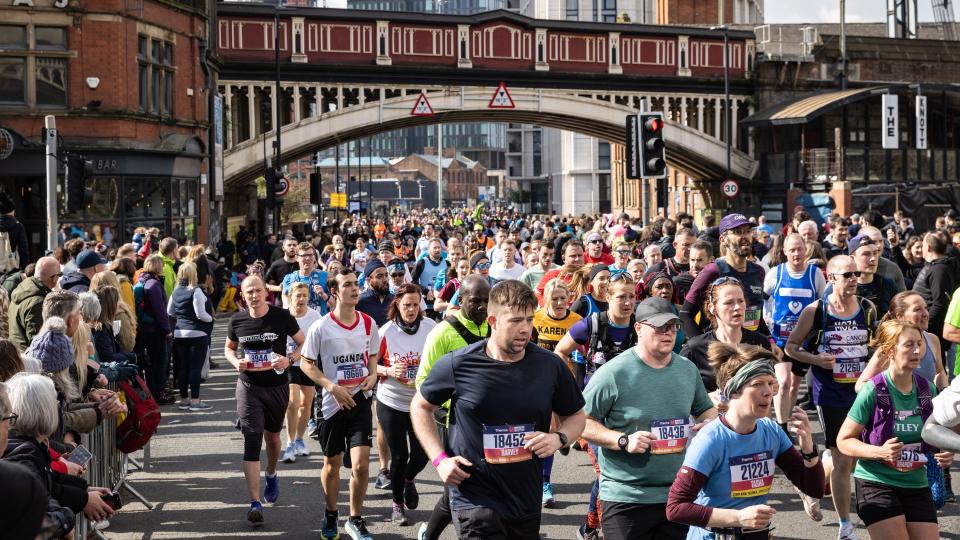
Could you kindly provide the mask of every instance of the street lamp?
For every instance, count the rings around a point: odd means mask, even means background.
[[[724,80],[725,97],[726,125],[726,176],[725,180],[731,178],[731,164],[732,120],[730,99],[729,62],[729,45],[728,34],[729,28],[727,24],[710,27],[711,30],[722,30],[723,34],[723,58]]]

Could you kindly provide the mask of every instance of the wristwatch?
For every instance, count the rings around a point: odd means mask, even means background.
[[[805,453],[801,451],[801,456],[805,461],[809,461],[819,456],[819,452],[816,443],[814,443],[811,453]]]
[[[625,451],[628,445],[629,440],[628,435],[624,434],[619,437],[617,442],[618,446],[621,450]]]
[[[563,432],[559,431],[555,431],[554,434],[557,435],[560,440],[561,444],[561,448],[563,448],[567,446],[568,442],[568,438]]]

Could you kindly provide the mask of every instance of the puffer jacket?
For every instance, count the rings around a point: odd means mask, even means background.
[[[78,294],[89,291],[90,283],[90,279],[78,270],[74,271],[68,272],[61,277],[60,284],[61,289],[70,291]]]
[[[35,276],[24,280],[14,289],[8,313],[9,332],[10,338],[21,351],[25,350],[34,336],[38,334],[43,324],[42,309],[43,300],[51,290],[47,287]]]
[[[81,512],[88,502],[87,488],[87,482],[81,478],[59,473],[50,469],[51,459],[49,449],[46,445],[30,437],[21,437],[12,432],[2,459],[7,461],[20,464],[31,470],[46,488],[50,497],[76,513]]]

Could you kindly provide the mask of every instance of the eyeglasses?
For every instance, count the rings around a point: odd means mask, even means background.
[[[634,281],[632,277],[627,270],[615,270],[611,272],[611,276],[609,281],[612,283],[617,282],[622,280],[632,283]]]
[[[833,273],[832,275],[834,278],[841,277],[845,279],[849,279],[852,277],[857,277],[857,278],[861,277],[862,273],[861,271],[848,271],[850,272],[838,273]]]
[[[671,322],[661,326],[655,326],[644,322],[640,324],[642,324],[649,327],[653,329],[656,334],[668,334],[678,332],[680,328],[680,322]]]
[[[491,263],[487,262],[488,263],[477,263],[474,267],[475,269],[482,270],[487,269],[491,267]]]
[[[11,413],[10,415],[2,417],[0,417],[0,422],[5,421],[9,421],[9,423],[10,427],[14,427],[16,425],[16,421],[19,417],[19,415],[15,413]]]

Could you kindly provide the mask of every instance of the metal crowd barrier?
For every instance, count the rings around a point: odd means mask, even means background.
[[[143,470],[143,464],[118,449],[116,443],[116,418],[105,419],[105,420],[90,433],[81,435],[81,442],[89,450],[93,457],[87,467],[86,479],[90,486],[110,488],[114,492],[124,490],[152,511],[155,506],[130,485],[127,478],[132,469]],[[94,529],[93,524],[78,512],[74,537],[79,540],[87,539],[90,534],[101,540],[108,540],[99,530]],[[149,441],[144,450],[145,459],[149,457]]]

